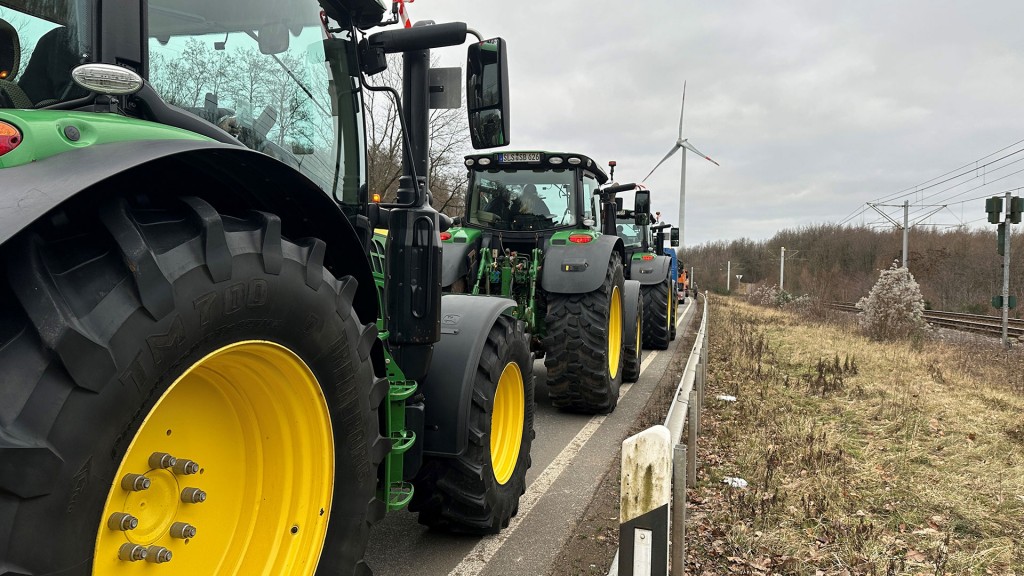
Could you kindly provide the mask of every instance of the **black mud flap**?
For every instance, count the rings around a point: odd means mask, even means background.
[[[624,329],[623,342],[632,342],[636,340],[637,336],[637,317],[640,311],[639,304],[642,299],[640,293],[641,285],[638,281],[632,280],[628,280],[624,281],[623,296]]]

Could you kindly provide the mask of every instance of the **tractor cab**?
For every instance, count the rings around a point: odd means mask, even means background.
[[[593,227],[594,215],[589,199],[598,186],[607,181],[607,176],[593,160],[580,154],[544,152],[507,152],[467,156],[465,163],[470,172],[466,215],[463,221],[466,226],[484,231],[497,232],[514,238],[520,236],[532,238],[539,233],[550,236],[554,231]]]

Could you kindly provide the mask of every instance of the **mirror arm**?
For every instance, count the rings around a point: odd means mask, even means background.
[[[479,42],[483,42],[485,40],[481,33],[475,30],[476,29],[468,28],[467,26],[466,33],[471,34],[477,38]]]
[[[404,144],[408,149],[412,149],[408,130],[406,124],[405,115],[401,113],[402,107],[401,97],[397,90],[389,86],[376,86],[369,84],[365,76],[361,75],[361,85],[370,91],[381,92],[387,92],[394,98],[396,106],[399,111],[398,115]],[[402,206],[414,203],[415,198],[421,198],[419,177],[416,173],[414,163],[410,163],[411,177],[414,197],[413,202],[403,203],[399,197],[397,204],[384,204],[383,207]]]

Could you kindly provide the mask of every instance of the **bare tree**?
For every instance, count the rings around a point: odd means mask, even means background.
[[[434,208],[452,215],[461,214],[464,207],[466,176],[462,157],[468,150],[468,129],[463,99],[463,109],[432,109],[429,118],[429,178]],[[398,180],[402,173],[402,135],[398,110],[391,96],[384,92],[366,91],[367,112],[368,175],[372,193],[380,193],[385,202],[395,200]],[[389,68],[370,80],[377,85],[386,85],[401,91],[401,59],[396,56],[389,56]]]

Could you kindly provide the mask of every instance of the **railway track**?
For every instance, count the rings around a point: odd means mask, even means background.
[[[997,336],[1002,336],[1001,317],[994,316],[969,314],[929,310],[925,310],[924,317],[929,324],[934,326]],[[1024,321],[1010,318],[1008,322],[1008,334],[1011,338],[1024,336]],[[833,309],[850,312],[860,311],[851,303],[840,303],[836,302],[828,304]]]

